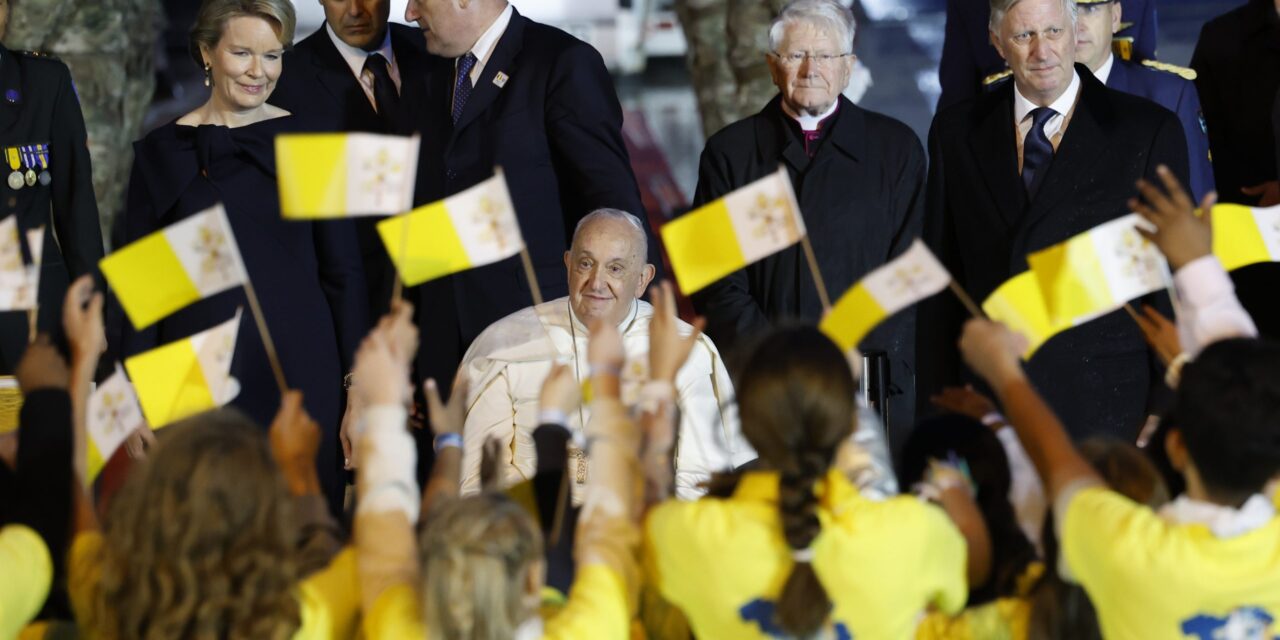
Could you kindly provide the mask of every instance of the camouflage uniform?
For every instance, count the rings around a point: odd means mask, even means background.
[[[58,56],[71,70],[83,112],[93,164],[93,180],[104,237],[109,237],[110,225],[123,205],[132,159],[132,142],[140,136],[140,128],[154,92],[154,70],[155,43],[161,31],[162,16],[159,0],[18,0],[12,7],[5,45],[12,50],[35,50]]]

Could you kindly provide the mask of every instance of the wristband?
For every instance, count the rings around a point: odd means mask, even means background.
[[[622,367],[608,364],[600,364],[588,363],[588,377],[603,376],[607,376],[620,377]]]
[[[1179,385],[1182,368],[1191,360],[1190,356],[1185,352],[1178,354],[1170,363],[1166,369],[1165,382],[1168,387],[1176,390]]]
[[[463,438],[461,434],[453,433],[441,433],[434,438],[434,450],[438,455],[443,449],[451,447],[461,449],[463,448]]]
[[[1007,424],[1006,418],[1000,412],[992,411],[983,415],[979,420],[984,426],[991,427],[1003,424]]]
[[[568,428],[568,417],[566,413],[556,408],[544,408],[539,411],[537,424],[541,425],[550,424]]]

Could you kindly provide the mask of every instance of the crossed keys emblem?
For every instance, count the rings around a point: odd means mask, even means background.
[[[1158,260],[1149,249],[1151,242],[1139,234],[1134,228],[1124,230],[1115,248],[1115,252],[1121,260],[1122,272],[1127,276],[1141,278],[1145,281],[1156,277],[1159,270]]]
[[[780,196],[771,197],[762,193],[757,196],[753,207],[749,214],[750,219],[757,223],[751,233],[758,238],[767,237],[775,243],[785,242],[800,235],[795,223],[794,217],[790,214],[789,205],[786,199]]]
[[[198,227],[195,243],[193,248],[199,257],[201,276],[207,278],[230,279],[235,277],[233,259],[232,255],[227,245],[227,235],[219,224],[206,221]]]
[[[917,264],[913,264],[908,266],[896,267],[892,273],[888,283],[894,294],[900,296],[920,297],[924,292],[925,286],[929,279],[924,266]]]
[[[378,207],[382,206],[384,194],[388,191],[397,188],[398,184],[393,180],[393,176],[400,174],[403,170],[400,163],[383,147],[371,158],[366,158],[363,163],[363,169],[370,178],[364,185],[364,189],[373,194]]]
[[[510,226],[510,217],[505,206],[488,196],[480,196],[477,210],[471,217],[472,222],[481,226],[484,230],[480,238],[481,242],[495,243],[501,252],[507,251],[509,243],[515,245]]]
[[[128,408],[125,392],[120,391],[105,392],[96,415],[98,422],[105,425],[103,431],[103,436],[112,436],[129,430],[123,421]]]

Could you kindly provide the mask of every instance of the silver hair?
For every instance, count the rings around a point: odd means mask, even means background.
[[[590,223],[596,220],[607,219],[623,221],[629,224],[636,232],[640,258],[647,261],[648,251],[648,239],[643,222],[636,216],[623,210],[612,208],[599,208],[589,213],[580,220],[575,227],[572,242],[573,246],[577,244],[579,233]]]
[[[1006,14],[1022,0],[989,0],[990,15],[988,27],[990,31],[998,35],[1000,31],[1000,26]],[[1071,27],[1071,36],[1074,37],[1074,33],[1077,23],[1078,10],[1076,0],[1060,0],[1065,13],[1068,17]]]
[[[769,30],[769,46],[771,51],[777,52],[782,40],[786,27],[793,24],[807,24],[830,32],[842,46],[841,54],[852,54],[854,37],[856,33],[856,21],[852,11],[836,0],[795,0],[783,7],[777,18],[773,21]]]

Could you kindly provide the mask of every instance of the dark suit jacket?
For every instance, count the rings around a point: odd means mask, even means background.
[[[805,153],[804,142],[781,107],[781,97],[775,97],[761,112],[723,128],[709,139],[701,159],[694,205],[702,205],[778,170],[780,163],[787,167],[826,286],[833,300],[868,272],[902,251],[920,234],[924,200],[925,156],[919,140],[908,127],[895,119],[860,108],[841,96],[839,108],[812,160]],[[726,352],[752,334],[791,318],[817,323],[823,311],[801,247],[795,245],[731,275],[694,296],[695,306],[709,319],[708,334]],[[909,391],[913,386],[910,375],[913,312],[907,311],[885,323],[860,346],[888,351],[893,358],[893,383]]]
[[[414,128],[409,121],[414,109],[408,97],[407,85],[420,82],[425,75],[428,58],[422,33],[418,29],[398,24],[389,24],[391,43],[401,79],[401,98],[394,131],[384,131],[383,125],[351,69],[338,51],[324,25],[284,55],[282,75],[268,102],[305,118],[308,127],[323,131],[356,131],[406,134]],[[360,247],[369,301],[369,317],[376,319],[388,310],[395,275],[386,251],[376,231],[377,218],[361,218],[354,221]]]
[[[1006,69],[1006,64],[989,40],[989,3],[985,0],[947,0],[944,39],[939,71],[941,93],[938,104],[938,111],[981,93],[983,78]],[[1133,39],[1132,60],[1156,60],[1157,29],[1156,14],[1156,0],[1122,0],[1122,27],[1115,37]]]
[[[1035,199],[1029,203],[1018,173],[1013,115],[1014,82],[938,113],[928,140],[931,158],[924,237],[956,279],[976,301],[982,301],[1006,280],[1028,268],[1025,256],[1129,212],[1126,201],[1136,194],[1135,181],[1142,176],[1153,180],[1156,165],[1164,163],[1184,182],[1187,175],[1186,142],[1179,122],[1171,112],[1147,100],[1105,88],[1083,65],[1075,66],[1083,84],[1074,112]],[[1039,350],[1027,366],[1032,379],[1075,437],[1104,433],[1128,439],[1136,433],[1144,417],[1151,388],[1160,382],[1152,373],[1150,356],[1135,323],[1119,310],[1054,337]],[[956,344],[965,314],[953,295],[938,295],[921,304],[917,336],[919,403],[945,385],[963,382]]]
[[[477,81],[457,124],[450,124],[455,61],[439,59],[427,74],[417,125],[423,136],[416,201],[421,204],[447,197],[491,177],[496,166],[503,169],[542,292],[547,300],[567,293],[567,277],[562,258],[578,220],[597,207],[615,207],[646,218],[621,132],[622,113],[611,79],[597,50],[558,29],[537,23],[515,12]],[[450,381],[465,349],[487,325],[533,302],[519,258],[511,259],[424,284],[419,290],[423,341],[418,374]],[[657,242],[650,239],[650,256],[657,256]],[[506,80],[494,82],[500,72]]]
[[[60,61],[42,55],[10,51],[0,46],[0,147],[17,147],[46,142],[49,146],[49,185],[36,184],[16,190],[0,179],[0,218],[16,215],[20,232],[45,227],[39,295],[39,327],[60,336],[62,300],[70,280],[86,273],[97,273],[97,262],[103,257],[103,243],[92,180],[91,164],[83,117],[68,68]],[[12,371],[27,344],[27,318],[25,312],[0,313],[0,372]],[[0,173],[6,178],[12,171],[6,160]]]
[[[1209,192],[1214,190],[1213,167],[1209,153],[1209,141],[1202,117],[1199,98],[1193,82],[1170,72],[1115,58],[1106,83],[1106,87],[1146,98],[1175,113],[1178,117],[1187,139],[1188,157],[1191,174],[1189,187],[1196,202]]]
[[[323,25],[288,51],[283,58],[283,72],[274,91],[268,101],[272,104],[300,115],[305,115],[310,123],[338,131],[361,131],[385,133],[403,133],[412,129],[409,117],[413,107],[404,100],[406,84],[419,81],[425,74],[428,56],[422,34],[418,29],[391,22],[388,26],[391,36],[391,44],[401,78],[401,110],[396,116],[398,130],[385,132],[378,116],[356,78],[332,41]]]

